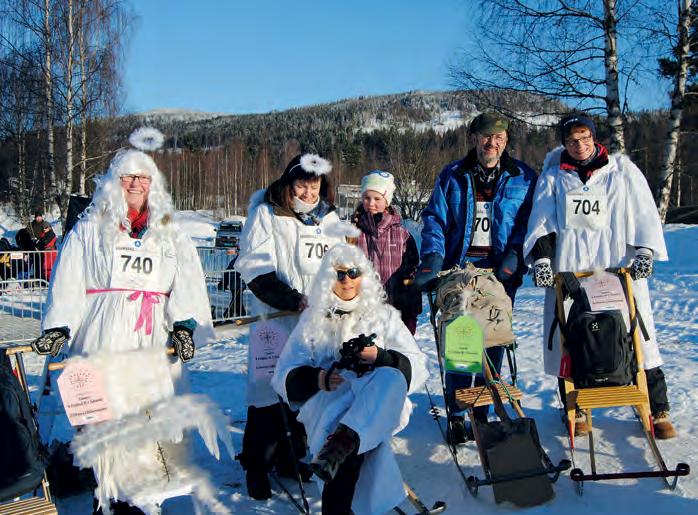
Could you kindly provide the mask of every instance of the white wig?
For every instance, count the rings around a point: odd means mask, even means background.
[[[148,175],[151,179],[150,188],[147,200],[149,213],[147,237],[161,238],[172,233],[173,228],[171,223],[174,211],[172,199],[168,192],[165,179],[152,158],[141,150],[131,149],[120,149],[112,160],[106,173],[96,178],[96,187],[91,204],[83,215],[90,220],[95,221],[101,224],[106,244],[110,244],[122,226],[130,231],[130,222],[127,217],[128,209],[120,178],[126,175]],[[139,129],[133,133],[143,132],[144,129]],[[152,132],[160,132],[153,129],[147,129]]]
[[[303,329],[303,337],[308,341],[327,330],[330,323],[329,315],[336,309],[339,300],[333,291],[337,278],[336,270],[339,268],[346,269],[357,267],[361,272],[361,279],[358,304],[353,312],[355,320],[361,319],[367,320],[377,327],[381,327],[386,299],[386,294],[382,286],[379,276],[362,250],[357,246],[346,243],[341,243],[331,248],[325,255],[311,286],[308,302],[309,306],[302,315],[305,322]]]

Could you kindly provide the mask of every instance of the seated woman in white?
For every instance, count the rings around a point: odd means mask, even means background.
[[[399,469],[390,445],[390,438],[407,424],[411,408],[407,395],[422,386],[427,378],[426,357],[417,346],[413,336],[403,323],[399,312],[388,304],[379,278],[360,248],[348,244],[339,244],[327,252],[311,288],[308,307],[303,313],[277,363],[272,385],[286,401],[301,406],[298,420],[305,425],[310,450],[314,457],[311,467],[323,482],[322,513],[385,513],[404,500],[405,494]],[[356,338],[370,345],[345,357],[341,366],[328,373],[333,363],[339,361],[342,344]]]

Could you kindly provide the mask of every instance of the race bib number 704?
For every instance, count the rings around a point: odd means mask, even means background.
[[[566,209],[566,227],[574,229],[588,229],[597,230],[606,226],[607,222],[607,197],[604,190],[591,188],[587,186],[567,192],[565,205]]]

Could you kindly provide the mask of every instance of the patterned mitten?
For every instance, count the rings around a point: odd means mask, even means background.
[[[636,255],[631,265],[630,274],[633,280],[644,279],[649,278],[653,272],[653,255],[651,250],[646,248],[641,247],[636,249]]]
[[[175,355],[179,357],[182,362],[186,362],[190,360],[194,357],[195,349],[195,345],[192,336],[193,333],[189,329],[181,327],[176,327],[171,334],[171,338],[175,351]]]
[[[35,353],[42,355],[47,355],[49,354],[54,357],[58,355],[63,345],[69,338],[69,332],[63,328],[57,328],[44,331],[43,335],[33,341],[31,345]]]
[[[534,262],[534,278],[533,276],[534,284],[538,287],[547,288],[551,288],[554,286],[553,273],[551,266],[551,260],[548,258],[540,258]]]

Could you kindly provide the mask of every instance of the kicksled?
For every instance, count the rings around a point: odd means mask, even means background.
[[[469,266],[449,271],[440,277],[436,294],[432,291],[428,294],[444,397],[446,399],[445,372],[480,374],[484,377],[484,385],[455,390],[456,406],[468,413],[484,476],[466,476],[459,464],[447,402],[446,411],[448,423],[446,433],[441,427],[439,413],[429,393],[433,414],[460,474],[470,494],[476,497],[481,486],[492,486],[496,503],[508,502],[521,507],[537,506],[554,498],[552,483],[556,482],[561,472],[571,467],[571,462],[565,458],[555,465],[541,446],[534,419],[525,416],[520,404],[523,394],[515,385],[515,361],[510,357],[515,346],[511,317],[511,303],[502,286],[490,271]],[[504,381],[499,374],[493,375],[485,347],[505,346],[512,378],[511,384]],[[475,415],[475,408],[492,405],[499,421],[483,421]],[[502,399],[507,400],[517,417],[511,418],[505,408]]]
[[[0,515],[49,515],[57,513],[57,509],[52,498],[46,473],[44,468],[45,463],[40,467],[34,467],[25,474],[13,485],[3,485],[2,492],[0,496]],[[25,346],[6,347],[0,351],[0,367],[10,366],[9,362],[2,363],[8,357],[13,356],[15,361],[14,372],[11,372],[1,380],[8,383],[1,386],[7,390],[14,389],[13,382],[19,387],[15,391],[24,398],[17,399],[20,409],[21,420],[29,426],[23,429],[24,437],[30,437],[40,447],[38,432],[34,409],[31,403],[22,352],[32,352],[31,347]],[[18,434],[16,439],[2,442],[4,446],[20,448],[27,445],[27,441],[21,441]],[[11,427],[5,425],[5,420],[2,427]],[[8,449],[3,448],[3,454]],[[3,475],[9,471],[3,470]],[[8,373],[7,369],[2,373]]]
[[[484,374],[487,382],[485,386],[459,390],[455,392],[457,405],[468,412],[484,475],[483,479],[473,475],[466,477],[466,486],[472,495],[477,496],[480,486],[492,486],[496,503],[507,501],[519,507],[526,507],[540,505],[554,498],[552,483],[556,482],[561,472],[570,468],[571,462],[565,458],[556,465],[552,462],[541,445],[534,418],[526,417],[520,405],[520,401],[523,395],[518,388],[493,377],[485,354],[483,354],[483,364]],[[494,411],[500,420],[494,421],[482,422],[475,417],[474,407],[494,405]],[[511,418],[505,409],[502,397],[507,399],[517,418]]]
[[[669,490],[674,490],[680,477],[690,474],[690,466],[680,462],[675,469],[669,469],[662,456],[655,438],[649,400],[641,338],[648,338],[633,295],[633,282],[627,269],[616,269],[597,272],[584,272],[557,274],[555,280],[556,304],[556,318],[550,330],[552,334],[557,325],[560,329],[561,373],[564,377],[561,387],[572,462],[575,462],[575,418],[577,413],[584,413],[587,426],[590,472],[586,473],[576,465],[569,475],[575,483],[578,494],[583,495],[583,482],[626,479],[661,478]],[[630,406],[636,415],[656,465],[655,469],[604,473],[597,470],[592,416],[592,409]],[[628,355],[630,362],[628,384],[614,385],[589,385],[591,380],[581,375],[579,366],[571,355],[582,356],[577,349],[578,334],[593,334],[583,330],[586,324],[590,331],[597,331],[603,323],[600,314],[606,317],[614,315],[621,320],[618,324],[626,336],[629,348]],[[573,334],[567,324],[567,317],[573,318],[572,309],[577,313],[582,309],[585,322]],[[551,333],[548,345],[552,345],[553,337]],[[570,307],[570,302],[583,308]],[[582,339],[582,344],[589,344],[589,340]]]

